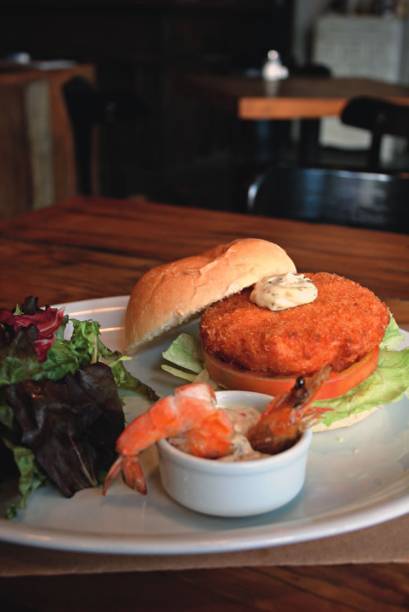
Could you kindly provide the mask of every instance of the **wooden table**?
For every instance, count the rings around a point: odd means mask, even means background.
[[[301,129],[299,153],[299,162],[304,163],[315,163],[319,138],[319,120],[325,117],[338,116],[349,99],[358,96],[371,96],[383,98],[396,103],[409,104],[409,87],[366,78],[339,77],[323,78],[292,77],[277,82],[269,83],[260,78],[252,78],[244,76],[190,75],[182,80],[185,91],[235,115],[240,120],[301,120]]]
[[[235,114],[239,119],[256,120],[270,120],[313,119],[339,115],[344,105],[350,98],[363,95],[381,97],[397,103],[409,104],[409,87],[387,83],[382,81],[364,78],[341,77],[321,78],[292,77],[275,83],[269,83],[260,78],[253,78],[242,76],[190,75],[185,78],[186,89],[226,110]]]
[[[30,605],[35,609],[83,612],[96,609],[103,611],[163,609],[192,610],[330,610],[407,610],[409,565],[385,563],[393,560],[409,562],[409,522],[406,517],[380,526],[326,540],[240,554],[197,556],[180,559],[176,567],[174,558],[141,558],[67,554],[0,544],[0,602],[7,598],[15,603]],[[340,227],[309,225],[305,223],[154,204],[140,199],[123,201],[76,198],[51,208],[26,214],[3,225],[0,246],[0,284],[1,306],[12,305],[28,294],[38,294],[43,302],[53,303],[128,293],[138,276],[153,265],[198,252],[213,245],[239,237],[254,236],[279,242],[303,271],[327,270],[347,275],[373,289],[391,305],[400,324],[409,324],[409,236]],[[394,542],[403,548],[398,558],[392,550]],[[380,564],[368,563],[376,557]],[[159,571],[173,567],[174,572]],[[379,552],[381,536],[384,548]],[[187,571],[188,567],[202,568]]]
[[[2,161],[0,168],[0,220],[36,208],[40,208],[77,193],[77,172],[72,130],[63,95],[63,85],[76,76],[93,82],[95,78],[94,66],[86,64],[74,65],[70,67],[44,70],[40,69],[0,69],[0,154]]]

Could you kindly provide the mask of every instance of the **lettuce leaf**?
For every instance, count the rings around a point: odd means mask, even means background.
[[[42,362],[38,360],[34,347],[32,333],[32,328],[20,329],[10,345],[3,346],[0,365],[0,387],[8,385],[17,384],[26,380],[34,380],[38,381],[46,379],[59,380],[67,374],[72,374],[83,365],[90,362],[90,351],[89,344],[92,340],[88,339],[88,343],[84,342],[83,328],[92,323],[94,333],[99,333],[99,325],[88,321],[81,322],[73,320],[73,332],[70,339],[65,339],[63,334],[68,320],[64,320],[57,333],[53,344],[47,353],[46,359]]]
[[[34,343],[39,336],[33,326],[20,329],[14,334],[0,336],[0,445],[4,444],[12,453],[19,473],[19,487],[20,497],[8,511],[8,517],[14,516],[18,509],[25,506],[29,494],[46,480],[43,471],[63,490],[66,479],[73,490],[82,486],[80,477],[73,483],[72,456],[81,457],[82,465],[87,467],[97,450],[97,445],[86,446],[86,436],[80,436],[81,440],[68,458],[71,441],[65,441],[60,450],[55,451],[58,435],[46,436],[47,441],[44,453],[55,454],[55,461],[47,459],[46,464],[40,460],[38,449],[33,452],[22,438],[22,433],[16,418],[16,407],[10,399],[10,392],[18,386],[37,383],[47,390],[51,383],[57,383],[62,389],[71,376],[78,377],[85,369],[98,363],[102,367],[108,366],[113,378],[115,393],[121,397],[125,394],[137,394],[150,400],[158,399],[156,393],[137,379],[125,368],[124,363],[128,358],[120,353],[109,349],[101,340],[99,323],[91,320],[81,321],[64,317],[60,326],[56,331],[52,346],[48,349],[45,360],[40,361],[36,353]],[[41,408],[44,413],[44,423],[52,413],[48,406],[56,406],[56,402],[68,408],[68,401],[45,402],[45,396]],[[65,473],[58,474],[59,463],[71,466]],[[95,406],[85,406],[83,417],[88,418]],[[81,418],[75,417],[71,428],[81,426]],[[75,405],[80,406],[78,391],[77,397],[73,397]],[[100,393],[108,387],[100,384]],[[94,477],[88,479],[91,485],[94,481]],[[120,434],[111,428],[116,437]],[[94,385],[95,393],[99,385]],[[71,327],[68,334],[67,324]],[[73,378],[69,384],[73,387]],[[110,442],[110,446],[114,447],[114,442]],[[112,398],[107,405],[113,403]],[[9,396],[6,400],[6,391]]]
[[[384,404],[396,402],[409,392],[409,349],[404,349],[399,351],[393,350],[403,343],[403,335],[391,313],[389,323],[380,346],[380,351],[377,369],[366,380],[343,395],[331,400],[320,400],[314,403],[314,406],[325,407],[331,409],[320,417],[320,423],[329,426],[338,420],[346,418],[354,414],[358,414]]]
[[[10,345],[2,348],[0,356],[0,387],[30,380],[40,381],[47,380],[58,381],[68,374],[73,374],[81,367],[100,361],[110,366],[118,388],[137,393],[148,399],[157,399],[155,392],[149,387],[138,380],[124,368],[123,362],[129,358],[120,353],[110,350],[102,341],[100,337],[100,326],[98,322],[91,320],[80,321],[75,319],[69,319],[72,326],[72,335],[68,338],[64,337],[66,319],[57,332],[53,345],[48,351],[46,361],[38,362],[31,340],[28,336],[29,330],[21,330]]]
[[[23,328],[17,333],[10,343],[5,343],[0,346],[0,387],[34,377],[38,376],[42,369],[42,365],[38,360],[34,347],[35,333],[34,328]]]
[[[195,374],[198,374],[203,368],[203,363],[201,354],[199,341],[192,336],[186,333],[181,333],[171,344],[166,351],[162,353],[163,358],[175,365]]]
[[[100,326],[98,322],[93,320],[87,320],[81,321],[74,319],[70,319],[73,326],[72,336],[69,339],[69,345],[71,350],[77,356],[78,360],[84,363],[95,363],[98,361],[99,351],[99,346]]]
[[[79,490],[98,485],[98,475],[113,463],[115,456],[115,443],[124,427],[124,416],[121,403],[111,369],[107,365],[100,363],[94,363],[81,368],[73,375],[69,374],[59,381],[44,380],[39,382],[28,381],[7,387],[5,395],[8,404],[12,407],[17,426],[19,444],[32,450],[38,466],[57,487],[64,496],[69,497]]]
[[[2,439],[5,445],[12,453],[19,473],[18,482],[18,498],[6,509],[6,518],[10,519],[14,518],[19,510],[25,508],[30,494],[42,485],[46,481],[46,476],[38,469],[33,452],[28,448],[13,443],[8,438],[3,436]]]
[[[162,370],[176,377],[176,378],[180,378],[189,382],[193,382],[195,379],[197,375],[174,367],[166,364],[162,364],[161,367]]]
[[[160,398],[153,389],[136,378],[124,367],[124,362],[131,358],[123,354],[118,351],[114,351],[108,348],[102,341],[100,337],[97,338],[97,357],[98,361],[104,363],[110,367],[116,384],[121,395],[125,395],[125,392],[139,395],[151,401],[155,401]]]
[[[329,426],[336,421],[371,409],[381,405],[396,402],[409,392],[409,348],[399,351],[380,350],[378,366],[374,373],[361,383],[342,396],[329,400],[318,400],[313,405],[331,409],[322,415],[319,422]]]
[[[384,337],[380,345],[381,349],[393,350],[398,348],[402,343],[404,337],[392,314],[390,312],[390,318],[389,323],[385,331]]]
[[[0,403],[0,439],[13,454],[15,465],[19,474],[19,498],[8,508],[6,516],[11,519],[20,508],[25,507],[29,494],[47,480],[53,483],[65,497],[69,497],[79,490],[97,485],[102,475],[115,460],[115,442],[124,427],[124,415],[117,387],[111,369],[105,364],[98,362],[83,367],[57,381],[45,379],[40,381],[26,381],[5,387],[0,393],[5,398]]]
[[[205,382],[217,390],[217,384],[211,380],[209,375],[203,364],[200,345],[199,341],[194,337],[186,333],[181,333],[171,344],[167,350],[161,355],[173,365],[165,364],[161,364],[161,369],[174,376],[188,382]]]
[[[3,398],[4,393],[0,389],[0,424],[7,430],[13,430],[13,421],[14,417],[12,408],[8,405],[4,397]]]

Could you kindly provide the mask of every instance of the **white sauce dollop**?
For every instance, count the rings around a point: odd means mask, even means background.
[[[314,301],[318,294],[318,290],[311,280],[306,277],[303,274],[291,273],[266,277],[256,283],[250,295],[250,300],[260,307],[267,308],[273,311],[279,311],[309,303]]]

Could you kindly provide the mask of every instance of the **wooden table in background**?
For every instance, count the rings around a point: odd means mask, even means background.
[[[371,288],[392,307],[400,324],[409,325],[409,236],[365,230],[326,226],[155,204],[139,199],[123,201],[75,198],[53,207],[24,215],[2,225],[0,283],[1,306],[13,305],[29,294],[38,295],[42,302],[52,303],[127,294],[142,272],[157,264],[199,252],[214,245],[241,237],[258,237],[278,242],[286,249],[301,271],[331,271],[348,276]],[[409,561],[409,523],[406,517],[378,527],[321,541],[228,555],[195,555],[179,561],[179,570],[171,572],[157,571],[172,567],[175,559],[146,558],[62,553],[0,544],[0,575],[15,578],[0,578],[0,602],[5,599],[41,611],[109,612],[135,610],[218,610],[243,612],[247,610],[373,610],[377,612],[409,609],[408,564],[370,563],[379,548],[376,534],[387,533],[392,545],[398,538],[393,526],[405,520],[402,538],[408,545],[397,559],[385,553],[383,560]],[[318,554],[321,563],[343,563],[314,567]],[[186,567],[202,568],[187,572]],[[360,565],[348,565],[352,560]]]
[[[183,79],[186,90],[234,114],[240,119],[255,120],[270,120],[315,119],[339,115],[348,99],[358,96],[371,96],[384,98],[400,104],[409,104],[409,87],[387,83],[382,81],[364,78],[340,77],[323,78],[292,77],[277,82],[269,83],[260,78],[253,78],[244,76],[190,75]]]
[[[266,82],[261,78],[254,78],[243,76],[205,75],[190,75],[181,79],[181,87],[186,92],[234,115],[239,120],[301,120],[298,156],[299,163],[303,165],[313,165],[318,159],[320,120],[326,117],[338,117],[348,100],[357,96],[368,96],[386,99],[399,104],[409,104],[409,87],[366,78],[340,77],[323,78],[309,77],[293,77],[272,83]]]
[[[91,81],[95,79],[93,66],[79,64],[71,67],[45,70],[35,69],[3,70],[0,64],[0,220],[35,208],[42,208],[77,193],[77,176],[72,131],[63,96],[62,87],[68,80],[79,76]]]

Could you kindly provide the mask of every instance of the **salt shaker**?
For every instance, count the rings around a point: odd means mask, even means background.
[[[267,56],[267,60],[264,65],[262,71],[262,75],[264,80],[269,81],[274,81],[287,78],[289,73],[288,68],[283,65],[279,53],[275,50],[269,50]]]

